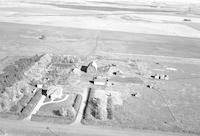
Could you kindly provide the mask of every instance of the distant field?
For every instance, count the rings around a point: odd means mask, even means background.
[[[5,35],[0,37],[0,54],[2,58],[8,55],[32,55],[38,53],[45,53],[43,52],[62,54],[73,54],[86,56],[88,54],[95,48],[96,41],[95,36],[98,31],[92,30],[78,29],[70,28],[54,27],[31,25],[25,25],[9,23],[1,23],[0,27],[2,35]],[[139,54],[169,56],[179,57],[196,58],[200,58],[199,54],[200,50],[199,46],[200,40],[196,38],[184,38],[167,36],[163,36],[142,34],[136,34],[117,32],[104,31],[100,31],[98,35],[97,44],[98,46],[95,51],[98,55],[98,52],[105,51],[105,52]],[[44,40],[40,40],[38,36],[45,35],[46,38]]]

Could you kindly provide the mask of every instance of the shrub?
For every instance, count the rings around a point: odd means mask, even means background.
[[[20,112],[23,107],[21,105],[17,104],[15,105],[14,105],[10,108],[10,112],[15,113]]]
[[[113,102],[111,97],[109,96],[107,99],[107,118],[109,119],[113,119]]]
[[[38,91],[37,91],[28,104],[23,110],[22,108],[21,117],[21,118],[25,118],[25,117],[29,116],[38,103],[42,97],[42,91],[40,90]]]
[[[13,65],[9,65],[3,69],[3,72],[5,73],[0,74],[0,87],[1,91],[5,90],[6,87],[10,87],[17,81],[22,79],[24,70],[25,70],[33,64],[40,59],[41,56],[36,56],[38,55],[34,56],[30,58],[23,58],[16,61]]]
[[[91,110],[91,115],[97,119],[102,119],[101,109],[100,104],[101,100],[98,98],[94,98],[90,100],[90,104],[91,108],[90,106]]]
[[[79,94],[77,95],[76,96],[73,106],[76,112],[78,112],[82,101],[82,96]]]
[[[4,111],[8,111],[10,107],[10,103],[9,103],[8,99],[2,99],[0,102],[0,112]]]
[[[31,98],[31,95],[24,95],[18,102],[22,107],[23,105],[23,107],[27,105]]]
[[[10,109],[11,113],[12,112],[20,113],[24,107],[25,107],[30,100],[31,99],[31,95],[24,95],[17,103],[17,104],[12,106]]]
[[[76,115],[74,108],[72,107],[70,108],[65,110],[66,114],[65,117],[69,120],[73,120],[75,117],[75,113]]]

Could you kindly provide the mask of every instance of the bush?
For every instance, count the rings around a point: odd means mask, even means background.
[[[17,103],[17,104],[12,106],[10,109],[11,113],[12,112],[20,113],[25,106],[27,105],[31,98],[31,95],[24,95]]]
[[[73,107],[72,107],[68,109],[65,109],[65,113],[64,117],[65,117],[69,120],[73,120],[75,117],[76,112],[75,111]]]
[[[73,120],[75,117],[76,112],[73,107],[66,107],[68,108],[64,107],[59,107],[59,109],[57,110],[53,110],[53,112],[56,116],[60,116],[64,117],[68,120]]]
[[[8,111],[10,107],[10,104],[8,99],[1,99],[0,97],[0,112],[4,111]]]
[[[101,113],[101,109],[100,104],[101,100],[98,98],[94,98],[90,100],[91,115],[97,119],[100,119],[100,121],[103,117]]]
[[[107,99],[107,118],[109,119],[113,119],[113,102],[111,97],[109,96]]]
[[[83,121],[86,120],[88,120],[92,118],[91,114],[91,110],[92,106],[91,107],[90,102],[94,96],[94,90],[91,88],[89,88],[87,100],[86,104],[86,108],[84,110],[83,117]]]
[[[23,107],[21,105],[17,104],[15,105],[14,105],[10,108],[10,112],[15,113],[20,112],[21,111]]]
[[[82,96],[79,94],[78,94],[75,99],[73,106],[76,112],[78,112],[82,101]]]
[[[41,56],[36,56],[38,55],[34,56],[30,58],[24,58],[20,59],[13,64],[14,65],[9,65],[3,69],[3,72],[5,73],[0,74],[0,87],[1,91],[5,90],[6,87],[11,87],[15,82],[20,80],[22,79],[24,70],[25,70],[33,64],[40,59]]]
[[[27,105],[31,98],[31,94],[29,95],[24,95],[18,102],[22,107],[23,105],[23,107]]]
[[[27,68],[29,66],[30,66],[36,62],[39,61],[42,56],[35,55],[35,56],[28,58],[24,58],[20,59],[14,63],[17,65],[17,66],[19,70],[23,70]]]
[[[29,116],[38,103],[42,97],[42,90],[38,90],[40,91],[37,91],[28,104],[23,110],[22,108],[21,117],[21,118],[25,118],[25,117]]]

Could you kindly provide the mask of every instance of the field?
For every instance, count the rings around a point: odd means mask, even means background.
[[[176,63],[172,63],[161,61],[152,61],[150,62],[146,61],[140,61],[136,62],[135,66],[131,63],[129,63],[130,68],[125,68],[129,73],[129,75],[141,77],[144,83],[132,82],[125,82],[118,80],[114,82],[109,86],[105,88],[108,92],[111,92],[112,103],[116,103],[116,97],[113,92],[119,93],[122,100],[123,104],[118,103],[113,105],[113,119],[111,120],[108,119],[104,120],[95,119],[91,112],[93,108],[89,99],[88,111],[86,110],[85,116],[86,116],[83,120],[83,124],[101,125],[116,126],[126,128],[148,129],[157,130],[177,132],[199,133],[199,121],[198,123],[199,118],[198,113],[194,111],[199,110],[198,102],[199,100],[198,84],[199,78],[198,73],[199,65],[195,64],[186,64],[182,62]],[[169,80],[157,79],[150,77],[156,74],[165,74],[169,76]],[[140,69],[135,69],[134,67],[137,67]],[[122,74],[126,76],[126,73]],[[92,114],[88,116],[88,113]]]

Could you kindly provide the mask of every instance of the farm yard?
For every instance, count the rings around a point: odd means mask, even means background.
[[[72,94],[66,97],[69,97],[66,100],[59,102],[56,101],[52,103],[49,102],[45,103],[44,104],[39,110],[37,113],[32,116],[31,120],[36,121],[45,121],[53,123],[65,123],[69,124],[73,122],[75,119],[81,103],[81,95],[78,95]]]
[[[6,86],[4,96],[9,96],[12,101],[5,101],[8,99],[2,99],[2,104],[6,105],[1,109],[0,117],[21,120],[27,120],[60,124],[83,125],[105,126],[127,128],[141,129],[187,133],[199,133],[198,124],[199,117],[195,110],[198,109],[199,94],[198,90],[199,86],[198,81],[196,81],[200,66],[199,64],[188,63],[183,61],[171,63],[168,59],[151,61],[143,59],[139,60],[133,56],[124,56],[120,58],[111,55],[109,59],[105,57],[97,55],[86,59],[67,55],[61,56],[50,54],[44,54],[33,64],[21,73],[22,77],[11,86],[14,94],[10,95]],[[190,106],[191,114],[187,113]],[[2,78],[5,77],[3,72]]]

